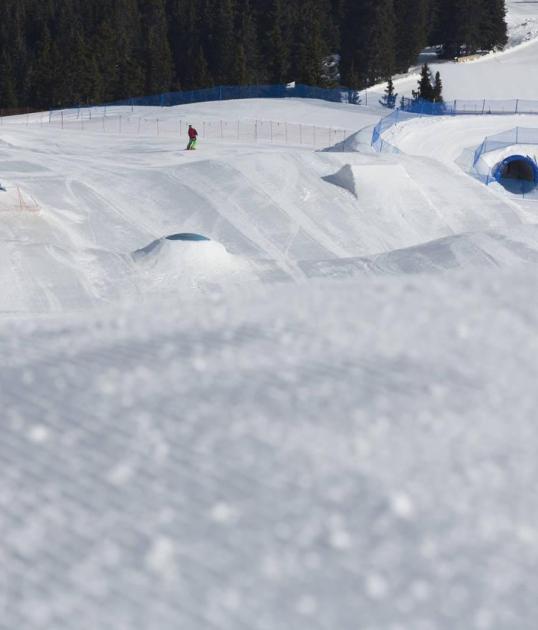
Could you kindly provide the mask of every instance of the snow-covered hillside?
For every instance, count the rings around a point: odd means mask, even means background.
[[[445,62],[432,63],[430,66],[433,73],[440,71],[443,83],[443,95],[446,100],[463,99],[529,99],[538,100],[538,40],[538,3],[518,0],[511,0],[507,2],[508,10],[507,20],[509,27],[509,44],[505,51],[489,54],[475,61],[465,63]],[[411,92],[416,88],[419,75],[416,73],[395,81],[395,88],[400,96],[411,96]]]
[[[4,119],[0,128],[0,562],[0,630],[535,630],[538,613],[535,576],[538,553],[537,447],[538,317],[538,204],[484,185],[466,171],[465,161],[486,136],[517,126],[538,127],[538,116],[423,118],[392,127],[385,136],[402,154],[375,154],[368,145],[372,127],[385,109],[289,99],[205,103],[169,109],[124,108],[120,111],[64,112],[63,121],[40,114]],[[498,67],[497,93],[510,100],[526,89],[514,67],[536,72],[535,42],[473,64],[445,65],[448,90],[486,89],[488,73]],[[285,125],[289,135],[219,133],[201,138],[197,151],[185,151],[185,124],[249,124],[253,120]],[[536,5],[512,3],[509,16],[513,43],[533,29]],[[318,148],[307,147],[302,131],[315,128]]]

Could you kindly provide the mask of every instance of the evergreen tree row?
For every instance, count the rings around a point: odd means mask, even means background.
[[[199,88],[222,84],[256,84],[294,81],[314,85],[342,84],[357,89],[376,83],[414,64],[419,51],[427,44],[443,45],[449,55],[502,45],[506,42],[505,0],[1,0],[0,5],[0,107],[43,107],[112,101],[130,96]]]

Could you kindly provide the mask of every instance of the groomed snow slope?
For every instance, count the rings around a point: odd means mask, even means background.
[[[245,283],[304,279],[309,262],[377,255],[472,231],[505,229],[527,222],[527,217],[516,204],[492,194],[488,189],[431,159],[287,150],[269,146],[203,145],[198,153],[178,150],[176,138],[128,138],[70,131],[59,133],[46,128],[9,125],[2,134],[0,176],[10,195],[17,185],[41,207],[41,213],[0,212],[0,237],[4,244],[2,250],[0,311],[4,313],[27,312],[56,312],[161,291],[200,289],[204,291],[224,290]],[[194,232],[212,240],[214,247],[201,244],[167,241],[165,248],[151,255],[152,264],[131,255],[157,239],[183,232]],[[334,179],[343,167],[351,170],[353,190]]]
[[[456,162],[468,151],[474,152],[476,148],[480,146],[486,136],[490,136],[511,130],[517,127],[535,129],[538,137],[538,116],[527,115],[501,116],[488,115],[482,116],[465,116],[419,117],[393,126],[383,134],[383,138],[391,144],[407,154],[434,158],[447,164],[452,164]]]

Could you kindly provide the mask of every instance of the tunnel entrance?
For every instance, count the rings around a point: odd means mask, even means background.
[[[538,165],[533,159],[527,156],[514,155],[506,158],[496,165],[493,174],[494,178],[507,190],[515,194],[523,194],[528,193],[535,189],[538,183]]]

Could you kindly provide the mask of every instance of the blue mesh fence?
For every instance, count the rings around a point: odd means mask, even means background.
[[[372,140],[371,144],[374,149],[379,152],[396,153],[400,153],[399,149],[391,144],[382,137],[384,133],[393,126],[399,123],[419,117],[419,115],[399,109],[395,109],[392,113],[380,120],[378,124],[374,127],[372,135]]]
[[[440,103],[434,103],[419,99],[404,98],[400,101],[400,109],[410,113],[425,115],[480,115],[493,114],[497,115],[510,114],[538,114],[538,101],[534,101],[521,99],[503,100],[492,100],[488,99],[468,100],[459,99]]]
[[[253,85],[221,86],[191,91],[181,91],[149,96],[126,99],[107,104],[109,105],[132,106],[173,106],[192,103],[222,100],[230,100],[256,98],[305,98],[318,99],[333,102],[339,102],[355,104],[365,104],[368,98],[366,93],[342,87],[338,88],[324,88],[299,84],[279,84],[277,85]]]
[[[510,100],[458,100],[442,103],[436,103],[403,97],[400,102],[400,107],[378,123],[373,131],[371,145],[376,151],[389,152],[399,152],[399,150],[382,138],[383,133],[399,122],[422,116],[475,115],[481,115],[538,114],[538,101],[518,99]],[[499,148],[506,145],[500,144]],[[495,142],[502,142],[500,139]]]
[[[189,91],[180,91],[141,97],[129,98],[103,104],[102,107],[142,107],[170,107],[180,105],[213,101],[258,98],[303,98],[318,99],[327,101],[360,105],[367,105],[369,97],[376,105],[379,94],[358,91],[343,87],[337,88],[325,88],[296,84],[280,84],[278,85],[259,85],[219,86],[204,89]]]

